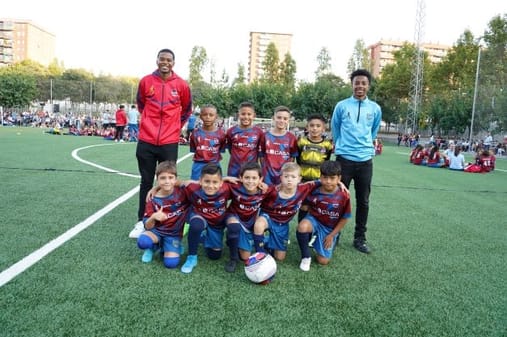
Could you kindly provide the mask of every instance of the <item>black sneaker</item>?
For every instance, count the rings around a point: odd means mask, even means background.
[[[235,260],[229,260],[227,264],[225,266],[225,271],[231,273],[235,272],[237,264],[237,261]]]
[[[365,240],[361,239],[355,239],[353,242],[353,244],[354,248],[363,253],[368,254],[370,253],[370,249],[367,245]]]

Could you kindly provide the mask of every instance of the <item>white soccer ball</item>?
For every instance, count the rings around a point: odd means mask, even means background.
[[[260,252],[257,252],[249,257],[245,264],[245,273],[248,279],[254,283],[259,284],[266,284],[270,283],[273,279],[276,273],[277,269],[277,265],[275,259],[271,255]]]

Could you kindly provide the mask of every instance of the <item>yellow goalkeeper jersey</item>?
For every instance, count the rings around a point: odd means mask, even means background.
[[[302,179],[306,181],[318,179],[320,176],[320,166],[324,161],[329,160],[333,151],[333,144],[331,140],[326,138],[319,142],[313,142],[306,136],[304,136],[299,138],[297,143],[299,151],[299,155],[297,161],[301,168]]]

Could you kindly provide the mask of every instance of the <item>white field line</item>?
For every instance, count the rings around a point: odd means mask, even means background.
[[[90,216],[86,219],[40,248],[30,254],[0,273],[0,287],[1,287],[20,274],[36,263],[54,250],[59,247],[85,229],[136,194],[139,190],[139,186],[137,186]],[[72,157],[77,160],[85,164],[110,172],[129,177],[140,178],[139,176],[120,172],[82,159],[78,155],[78,151],[92,147],[116,145],[114,144],[99,144],[80,148],[72,151]],[[193,153],[189,153],[178,160],[178,163],[193,155]]]

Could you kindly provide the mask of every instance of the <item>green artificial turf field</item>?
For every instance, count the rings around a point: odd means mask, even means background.
[[[313,262],[310,272],[304,273],[298,268],[300,256],[295,236],[295,222],[291,223],[291,242],[286,260],[279,263],[277,275],[271,285],[259,286],[248,281],[240,267],[233,275],[224,271],[225,257],[217,261],[208,260],[200,247],[198,265],[191,274],[165,269],[158,257],[150,264],[140,263],[141,252],[128,234],[136,220],[139,181],[134,143],[117,144],[97,137],[60,136],[45,134],[42,129],[0,127],[0,179],[1,183],[0,280],[6,280],[0,288],[0,336],[11,336],[368,336],[507,336],[507,204],[507,159],[498,158],[496,171],[486,174],[474,174],[414,166],[408,163],[409,148],[385,145],[383,154],[375,158],[368,233],[372,254],[361,254],[352,248],[353,218],[345,228],[330,265],[323,267]],[[178,174],[183,180],[190,176],[191,157],[179,162]],[[31,266],[25,270],[12,270],[26,262]],[[188,153],[188,147],[180,146],[180,158]]]

